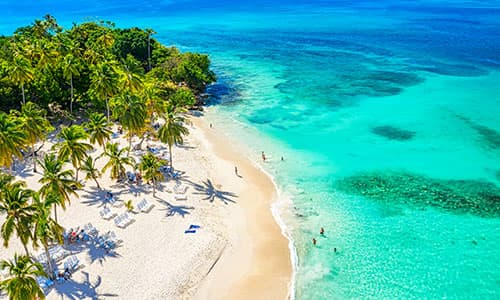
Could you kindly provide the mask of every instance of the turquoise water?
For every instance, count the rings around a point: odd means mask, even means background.
[[[0,19],[0,32],[8,34],[17,26],[50,12],[63,24],[97,18],[109,19],[119,26],[145,26],[154,28],[161,42],[180,45],[183,50],[210,53],[219,81],[209,89],[212,104],[206,115],[220,128],[249,147],[248,154],[258,160],[263,149],[270,159],[262,165],[274,176],[284,199],[293,203],[281,212],[296,247],[298,256],[295,294],[297,299],[346,299],[350,298],[401,299],[427,298],[474,299],[495,299],[500,297],[500,132],[500,3],[495,1],[357,1],[353,4],[348,1],[257,1],[242,4],[228,1],[124,1],[59,3],[50,1],[8,3],[0,0],[0,7],[8,17]],[[318,235],[320,226],[326,229],[325,238]],[[310,242],[313,236],[319,241],[315,248]]]

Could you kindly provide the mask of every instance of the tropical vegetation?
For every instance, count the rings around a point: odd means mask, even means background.
[[[183,138],[188,132],[185,115],[188,109],[196,108],[203,104],[202,94],[207,85],[215,81],[215,75],[210,69],[210,61],[207,55],[196,53],[181,53],[177,48],[164,46],[152,36],[156,33],[150,29],[130,28],[126,29],[116,28],[113,23],[104,21],[75,24],[69,29],[63,29],[51,15],[20,28],[10,36],[0,36],[0,236],[5,248],[15,236],[24,247],[25,255],[15,255],[13,259],[0,261],[0,269],[8,270],[8,277],[0,283],[0,290],[7,293],[10,299],[44,299],[44,293],[37,283],[36,276],[53,277],[55,268],[49,258],[46,271],[40,264],[31,260],[29,250],[30,243],[35,250],[41,246],[48,258],[50,245],[62,242],[63,227],[57,222],[57,206],[65,209],[82,185],[78,180],[79,171],[83,172],[86,180],[93,180],[100,190],[98,178],[108,170],[111,178],[121,180],[126,177],[126,167],[140,168],[145,180],[152,184],[154,197],[158,182],[164,178],[159,168],[166,163],[150,153],[144,155],[137,166],[130,154],[133,139],[136,135],[140,141],[134,148],[140,148],[146,138],[156,138],[169,145],[170,163],[172,167],[172,146],[183,143]],[[37,191],[26,186],[25,182],[16,180],[17,171],[29,172],[25,159],[31,157],[34,173],[40,167],[38,177],[41,188]],[[122,147],[112,141],[114,125],[126,130],[129,147]],[[101,169],[96,162],[102,157],[106,159]],[[43,147],[49,138],[53,147]],[[94,154],[94,145],[98,146],[101,153]],[[131,201],[128,208],[133,208]]]

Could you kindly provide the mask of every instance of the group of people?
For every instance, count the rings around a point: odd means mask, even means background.
[[[68,243],[75,243],[79,241],[85,241],[89,239],[89,236],[85,233],[84,229],[81,229],[79,232],[78,228],[75,230],[72,229],[74,228],[71,228],[69,233],[67,236]]]
[[[320,231],[320,235],[323,236],[324,236],[325,232],[324,228],[322,227],[321,226],[319,233]],[[316,238],[313,237],[312,240],[313,245],[316,246],[317,242]],[[337,251],[337,249],[335,246],[333,249],[334,253],[338,252]]]

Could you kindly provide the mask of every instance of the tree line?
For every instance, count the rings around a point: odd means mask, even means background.
[[[154,30],[137,28],[119,29],[109,22],[90,22],[74,25],[68,30],[63,29],[52,16],[48,15],[41,20],[36,20],[29,26],[18,28],[12,36],[0,37],[0,166],[0,214],[2,221],[0,232],[6,248],[12,236],[17,236],[24,247],[25,255],[15,255],[13,260],[0,262],[0,269],[8,269],[9,277],[0,282],[0,290],[5,290],[11,299],[43,299],[44,295],[34,277],[44,275],[54,278],[54,268],[50,259],[45,269],[31,258],[28,248],[29,243],[35,248],[42,246],[49,259],[49,245],[62,242],[63,227],[57,222],[57,207],[65,209],[82,185],[79,176],[80,171],[100,189],[98,178],[108,169],[112,179],[122,180],[126,177],[125,166],[141,169],[144,179],[152,183],[154,196],[156,183],[163,179],[159,170],[166,162],[148,152],[138,163],[130,155],[133,137],[138,136],[140,141],[135,147],[140,148],[145,138],[154,137],[168,145],[170,156],[169,163],[172,168],[172,146],[183,142],[183,137],[188,133],[184,113],[190,108],[201,103],[199,97],[207,85],[215,81],[208,56],[196,53],[181,53],[176,47],[166,47],[153,38]],[[31,158],[34,172],[40,172],[41,188],[36,191],[28,187],[24,181],[17,180],[11,173],[15,162]],[[69,126],[59,126],[56,136],[58,140],[47,155],[38,156],[36,145],[44,143],[61,119],[71,121]],[[112,126],[116,122],[127,131],[128,147],[120,148],[118,144],[111,142]],[[103,157],[108,159],[102,171],[96,168],[95,161]],[[103,153],[94,159],[89,153],[96,147]],[[76,118],[83,121],[72,124]]]

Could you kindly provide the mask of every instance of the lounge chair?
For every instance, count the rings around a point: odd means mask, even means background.
[[[190,229],[199,229],[202,227],[198,225],[191,224],[189,228]]]
[[[98,230],[91,224],[93,223],[89,223],[85,225],[84,224],[84,229],[87,234],[92,237],[93,237],[97,236],[98,232]]]
[[[185,194],[175,194],[174,197],[174,199],[179,201],[180,200],[187,200],[187,195]]]
[[[188,188],[188,186],[180,184],[177,185],[173,187],[175,188],[173,189],[176,194],[185,194]]]
[[[185,230],[185,234],[192,233],[196,233],[196,230]]]
[[[150,203],[150,202],[145,199],[144,199],[138,203],[137,206],[137,210],[141,211],[142,212],[149,212],[152,208],[154,205]]]
[[[71,256],[64,262],[64,268],[70,270],[70,272],[72,272],[76,270],[80,267],[80,262],[79,260],[75,255]]]
[[[108,220],[116,216],[116,213],[112,212],[109,208],[105,207],[101,212],[100,210],[100,214],[103,219]]]
[[[126,212],[121,215],[117,217],[114,219],[115,225],[121,228],[125,228],[126,227],[130,224],[135,221],[127,212]]]

